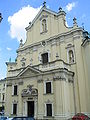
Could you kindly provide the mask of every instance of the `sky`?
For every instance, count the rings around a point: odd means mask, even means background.
[[[44,1],[45,0],[0,0],[0,13],[2,13],[2,16],[3,18],[0,24],[0,79],[2,79],[6,77],[7,70],[6,63],[7,62],[11,59],[11,62],[14,62],[17,55],[16,52],[17,48],[18,49],[21,38],[22,39],[24,43],[26,39],[26,33],[25,29],[34,18],[42,6]],[[66,18],[67,24],[70,28],[73,24],[73,18],[76,17],[77,19],[78,26],[82,27],[83,26],[85,27],[83,28],[89,32],[90,32],[90,0],[46,0],[46,4],[47,8],[48,8],[56,12],[58,12],[59,7],[63,7],[62,8],[66,13]]]

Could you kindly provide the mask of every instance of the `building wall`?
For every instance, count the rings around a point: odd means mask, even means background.
[[[90,71],[89,73],[90,69],[90,66],[89,68],[90,60],[89,62],[90,56],[88,52],[90,51],[90,41],[89,37],[86,41],[86,43],[83,47],[82,45],[83,59],[84,64],[85,78],[85,83],[86,89],[85,87],[86,91],[87,105],[87,114],[90,114],[89,112],[90,110],[90,106],[88,106],[90,103],[90,85],[89,87],[90,81],[90,73],[89,75]],[[88,40],[88,41],[87,42],[87,40]]]
[[[5,107],[6,95],[6,80],[0,80],[0,112],[4,111]],[[3,107],[4,105],[4,109]]]
[[[21,94],[23,89],[27,88],[27,85],[34,85],[34,86],[38,91],[38,100],[34,98],[37,109],[35,109],[35,117],[39,118],[40,119],[44,119],[46,113],[45,108],[45,104],[48,103],[52,103],[53,107],[53,113],[54,119],[67,119],[73,116],[75,113],[80,112],[87,113],[89,116],[90,112],[90,101],[89,78],[90,78],[89,74],[90,68],[88,67],[89,61],[89,57],[87,53],[88,53],[90,46],[86,47],[83,51],[83,49],[81,45],[83,40],[83,30],[77,26],[75,19],[74,18],[74,23],[72,28],[70,28],[66,27],[65,22],[65,12],[63,11],[59,12],[61,13],[56,14],[46,10],[47,11],[43,10],[38,14],[37,20],[36,17],[29,27],[26,28],[27,32],[27,39],[25,43],[26,44],[19,43],[21,44],[17,51],[17,56],[16,61],[15,63],[7,62],[7,83],[8,85],[6,95],[6,114],[8,115],[12,115],[12,104],[8,104],[10,100],[10,103],[16,102],[18,105],[18,110],[17,115],[24,115],[28,114],[24,111],[23,113],[23,105],[28,99],[27,97],[23,99],[22,98]],[[44,94],[44,85],[47,80],[52,81],[53,85],[53,90],[52,94],[48,95]],[[41,55],[44,53],[48,53],[48,57],[49,59],[48,64],[44,65],[43,63],[42,65],[42,60]],[[42,33],[41,23],[43,16],[46,20],[47,24],[47,31],[43,32]],[[12,96],[12,86],[14,85],[17,84],[18,86],[18,96]],[[74,61],[70,63],[69,62],[69,51],[72,50],[73,52]],[[38,75],[36,76],[35,70],[39,70],[38,71]],[[31,68],[34,68],[33,73],[32,72]],[[27,70],[28,66],[32,67],[28,69]],[[22,84],[19,83],[19,81],[22,81]],[[26,73],[21,74],[22,72],[23,71]],[[54,76],[57,77],[55,81]],[[38,82],[39,77],[40,77],[40,81]],[[10,109],[8,111],[8,105]],[[43,42],[45,43],[43,46]],[[26,63],[22,65],[22,63]],[[24,71],[26,68],[26,72]],[[39,73],[41,71],[43,73]]]

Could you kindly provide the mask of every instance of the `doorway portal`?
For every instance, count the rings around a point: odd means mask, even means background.
[[[27,113],[28,117],[34,117],[34,101],[28,101],[27,104]]]

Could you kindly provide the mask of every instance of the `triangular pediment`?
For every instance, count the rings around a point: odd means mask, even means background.
[[[18,77],[24,77],[25,75],[25,77],[38,75],[39,74],[42,72],[38,70],[37,69],[30,66],[29,66],[27,67],[21,71],[18,75]]]

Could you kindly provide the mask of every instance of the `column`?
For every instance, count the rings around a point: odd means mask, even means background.
[[[37,116],[37,99],[35,99],[34,104],[34,117],[36,120]]]
[[[24,101],[23,104],[23,116],[27,116],[27,101]]]

